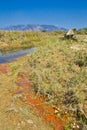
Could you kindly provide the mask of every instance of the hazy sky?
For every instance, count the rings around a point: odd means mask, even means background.
[[[87,0],[1,0],[0,3],[0,27],[11,25],[24,24],[49,24],[56,25],[60,27],[72,28],[76,27],[77,28],[87,27]]]

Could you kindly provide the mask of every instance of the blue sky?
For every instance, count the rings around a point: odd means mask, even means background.
[[[0,27],[8,26],[9,25],[26,24],[45,24],[56,25],[60,27],[71,28],[80,28],[87,27],[87,0],[1,0],[0,3]]]

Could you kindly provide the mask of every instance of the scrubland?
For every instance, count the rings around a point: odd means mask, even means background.
[[[36,97],[43,97],[45,101],[46,104],[51,106],[55,111],[55,114],[58,119],[60,119],[64,126],[64,130],[86,130],[87,128],[87,35],[83,34],[76,34],[76,40],[68,39],[64,40],[63,38],[64,32],[55,32],[51,33],[45,32],[0,32],[0,50],[4,52],[8,52],[13,49],[23,49],[28,48],[37,47],[37,51],[30,55],[25,56],[19,59],[15,62],[7,64],[12,72],[7,73],[7,77],[6,78],[5,74],[0,73],[0,82],[0,93],[1,93],[5,96],[4,90],[7,86],[7,90],[11,91],[11,93],[15,93],[15,88],[18,89],[18,85],[17,82],[20,78],[21,77],[28,78],[30,82],[30,87],[31,85]],[[10,85],[8,83],[8,88],[7,85],[7,80],[10,75],[10,79],[12,79]],[[52,128],[45,128],[49,126],[43,126],[46,127],[41,129],[41,127],[37,128],[39,130],[43,130],[43,129],[47,130]],[[4,99],[10,101],[12,97],[10,95],[9,100],[8,98]],[[20,102],[18,107],[22,107],[24,108],[23,104],[20,106]],[[6,82],[2,83],[2,78]],[[11,109],[13,110],[7,110],[10,111],[15,111],[15,109]],[[28,111],[25,111],[25,117],[27,112]],[[3,105],[3,109],[5,109],[4,107]],[[1,103],[4,104],[4,102]]]

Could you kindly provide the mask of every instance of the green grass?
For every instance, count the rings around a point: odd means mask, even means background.
[[[27,32],[0,32],[0,49],[3,50],[8,50],[20,48],[29,48],[39,45],[41,41],[40,36],[39,37],[38,33],[33,33],[29,32],[31,33]]]
[[[7,32],[1,31],[0,34],[0,50],[4,51],[5,50],[10,50],[15,49],[22,48],[26,49],[24,48],[30,48],[42,45],[42,44],[46,44],[44,43],[44,39],[46,39],[52,35],[56,36],[58,34],[54,33],[55,34],[51,33],[47,33],[41,32],[43,33],[39,32],[26,32],[28,31],[24,32]]]
[[[87,49],[87,45],[85,42],[84,47],[81,43],[81,42],[70,40],[61,40],[57,38],[51,37],[44,41],[45,43],[45,45],[38,48],[38,51],[30,56],[27,60],[26,65],[25,63],[24,69],[28,68],[27,69],[28,72],[28,69],[30,73],[29,74],[31,78],[33,88],[37,94],[40,94],[48,97],[48,100],[51,105],[54,105],[58,107],[58,106],[62,104],[63,106],[63,110],[66,111],[66,110],[71,113],[75,116],[78,122],[80,121],[84,128],[84,124],[87,124],[87,111],[85,106],[87,106],[87,54],[86,47]],[[77,46],[77,48],[73,48],[76,46]],[[80,64],[81,62],[81,66]]]
[[[71,40],[64,40],[61,38],[63,35],[56,32],[54,33],[50,33],[44,32],[40,33],[34,32],[35,33],[29,32],[20,32],[22,33],[16,32],[1,32],[2,34],[1,38],[1,42],[3,42],[3,46],[6,42],[9,49],[10,46],[10,49],[15,48],[28,48],[36,46],[37,48],[37,52],[36,52],[30,56],[26,56],[23,60],[20,59],[19,62],[23,62],[22,67],[18,69],[17,64],[16,62],[16,66],[12,64],[12,68],[15,74],[15,78],[17,75],[17,73],[15,73],[16,69],[23,71],[21,72],[26,71],[27,74],[30,78],[32,87],[33,87],[37,95],[41,94],[41,95],[49,97],[48,98],[48,103],[57,108],[60,106],[62,106],[60,113],[60,118],[63,118],[64,114],[66,111],[71,115],[72,119],[75,118],[76,120],[77,125],[78,125],[84,128],[87,126],[87,109],[86,111],[87,105],[87,36],[85,35],[77,35],[77,41]],[[66,129],[71,130],[73,126],[74,121],[72,120],[71,122],[67,123],[66,128]],[[0,45],[0,47],[2,50],[5,48]]]

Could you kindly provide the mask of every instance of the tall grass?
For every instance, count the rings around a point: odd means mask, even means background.
[[[29,70],[33,88],[37,94],[41,94],[48,97],[49,102],[50,104],[58,106],[62,104],[64,109],[69,111],[75,115],[81,122],[83,124],[87,124],[87,120],[86,122],[87,117],[86,108],[85,109],[84,104],[86,107],[87,93],[87,62],[86,64],[87,51],[82,50],[80,46],[82,44],[75,41],[69,40],[62,40],[52,37],[50,37],[44,41],[45,43],[44,42],[45,45],[40,47],[36,53],[35,53],[30,57],[29,57],[25,66],[25,69],[27,65],[27,70]],[[71,47],[74,46],[78,45],[79,43],[79,50],[76,50]],[[78,114],[78,110],[79,112],[79,117]],[[87,45],[84,46],[87,47]],[[80,64],[81,61],[81,66]],[[81,119],[82,117],[82,120],[80,120]]]
[[[28,48],[36,46],[37,48],[37,52],[36,52],[30,56],[23,60],[24,64],[21,71],[25,70],[31,79],[31,83],[36,93],[36,94],[40,94],[48,97],[48,103],[49,103],[57,108],[62,105],[61,112],[61,118],[62,116],[66,110],[70,113],[73,118],[74,116],[76,119],[82,126],[84,128],[85,125],[87,125],[87,109],[86,111],[87,105],[87,44],[86,39],[87,39],[85,35],[77,35],[77,41],[69,40],[64,40],[61,38],[63,35],[56,32],[57,33],[37,32],[8,32],[0,32],[0,49],[10,49],[18,47]],[[72,123],[72,121],[70,125],[70,130],[71,130]],[[85,40],[84,42],[84,38],[85,36]]]

